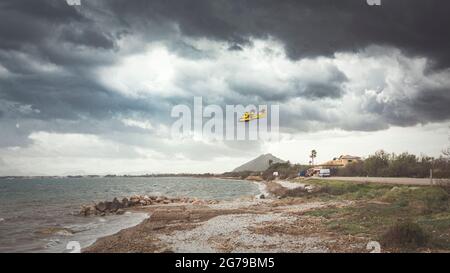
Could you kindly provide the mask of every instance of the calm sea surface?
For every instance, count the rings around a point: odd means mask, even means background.
[[[81,217],[75,215],[81,205],[100,201],[111,200],[115,197],[127,197],[136,194],[197,197],[203,199],[231,200],[246,196],[253,196],[259,193],[258,187],[253,183],[245,181],[202,178],[173,177],[163,178],[53,178],[31,179],[0,179],[0,252],[66,252],[66,244],[70,241],[79,241],[82,248],[92,244],[97,238],[115,233],[124,228],[136,225],[148,216],[140,213],[128,213],[118,216],[114,215],[102,217]]]

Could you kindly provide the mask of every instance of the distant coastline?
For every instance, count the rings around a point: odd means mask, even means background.
[[[192,174],[186,173],[172,174],[168,173],[166,174],[155,174],[133,175],[118,175],[114,174],[100,175],[76,175],[56,176],[58,175],[52,176],[38,176],[40,175],[34,176],[33,175],[27,176],[0,176],[0,179],[50,179],[55,178],[59,179],[64,178],[76,179],[83,178],[131,178],[154,177],[187,177],[210,178],[214,178],[212,177],[222,178],[222,174],[213,174],[209,173],[199,174]]]

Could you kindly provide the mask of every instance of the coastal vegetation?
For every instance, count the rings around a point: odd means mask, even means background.
[[[438,158],[429,157],[424,155],[418,156],[404,152],[400,154],[390,153],[381,150],[369,156],[363,161],[349,164],[345,167],[336,169],[334,174],[338,176],[360,176],[383,177],[405,177],[424,178],[430,176],[430,169],[431,169],[435,178],[450,178],[450,161],[448,157],[442,156]]]
[[[353,201],[353,205],[342,208],[321,208],[309,211],[305,214],[323,218],[328,231],[344,235],[348,235],[368,237],[380,242],[382,247],[386,248],[390,251],[418,251],[428,249],[450,251],[450,197],[447,183],[433,186],[413,186],[366,183],[355,183],[342,181],[324,180],[308,180],[308,183],[316,186],[317,190],[304,197],[311,200],[318,199],[323,201],[344,200]]]
[[[419,156],[405,152],[400,154],[390,153],[380,150],[369,156],[364,160],[354,162],[342,167],[331,168],[331,176],[358,177],[399,177],[422,178],[426,178],[430,177],[430,169],[432,172],[432,177],[437,179],[444,178],[450,178],[450,158],[444,150],[442,157],[436,158],[423,155]],[[311,165],[293,164],[288,161],[284,162],[279,162],[275,163],[269,162],[269,167],[264,171],[240,171],[226,172],[219,176],[232,178],[245,179],[250,176],[259,176],[266,181],[270,181],[274,179],[273,173],[277,171],[279,179],[291,179],[299,176],[299,173],[303,172],[315,166]],[[316,155],[317,153],[314,149],[311,155]]]
[[[299,172],[306,170],[311,167],[307,165],[295,164],[291,164],[289,161],[281,163],[272,163],[265,171],[259,172],[249,171],[231,172],[227,172],[221,175],[224,177],[236,178],[245,179],[251,176],[261,176],[265,181],[270,181],[274,179],[273,173],[278,171],[278,179],[289,179],[297,177]]]

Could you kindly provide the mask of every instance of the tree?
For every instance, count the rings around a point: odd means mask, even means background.
[[[390,158],[389,154],[388,154],[382,150],[379,150],[381,151],[377,151],[374,155],[369,156],[364,162],[364,169],[367,175],[370,176],[387,176],[387,173],[389,165]]]
[[[271,159],[269,159],[268,164],[269,162],[269,166],[271,166],[273,164],[273,160]]]
[[[433,169],[433,177],[438,178],[450,178],[450,156],[435,158],[424,155],[418,157],[412,154],[406,152],[398,155],[386,153],[387,152],[381,150],[370,156],[362,162],[355,162],[335,171],[338,176],[370,176],[393,177],[407,177],[428,178],[430,174],[430,169]],[[443,156],[445,154],[443,150]]]
[[[389,169],[387,175],[394,177],[417,177],[419,172],[418,161],[417,156],[407,153],[403,153],[399,155],[393,155],[390,159]]]
[[[310,156],[312,165],[314,165],[314,160],[317,156],[317,151],[316,150],[312,150],[311,153],[311,155]]]

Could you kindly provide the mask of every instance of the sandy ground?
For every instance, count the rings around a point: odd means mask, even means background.
[[[325,179],[345,181],[356,182],[366,182],[377,183],[392,184],[415,185],[431,185],[431,182],[429,178],[402,178],[380,177],[331,177],[327,178],[317,177],[312,177],[308,179]],[[439,179],[433,179],[433,183],[435,184],[442,180]],[[446,181],[450,181],[450,180],[446,180]]]
[[[350,236],[344,237],[325,231],[323,224],[324,219],[320,217],[309,216],[303,214],[309,210],[324,207],[338,207],[349,206],[351,202],[309,202],[299,198],[289,198],[281,199],[274,198],[266,199],[241,200],[210,205],[162,205],[143,207],[136,210],[150,214],[150,218],[135,227],[123,230],[114,235],[101,238],[91,246],[82,251],[87,252],[254,252],[367,252],[365,248],[370,239]],[[288,183],[278,183],[287,187],[298,187],[299,183]]]

